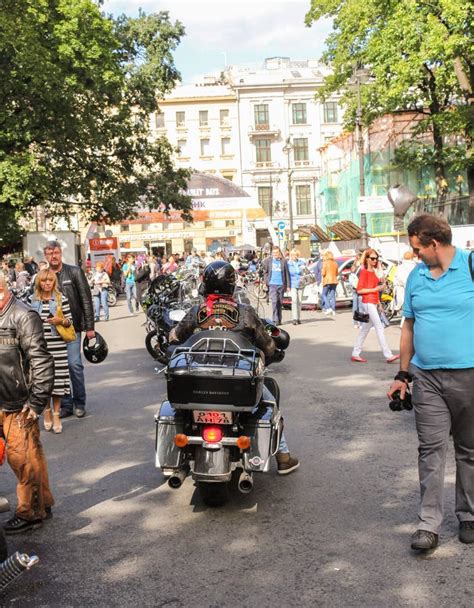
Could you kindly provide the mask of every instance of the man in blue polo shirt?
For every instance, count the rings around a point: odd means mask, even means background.
[[[400,369],[388,392],[390,398],[397,389],[403,399],[409,382],[413,379],[413,400],[419,444],[418,462],[421,498],[418,529],[411,538],[411,549],[424,551],[436,548],[443,515],[443,493],[446,453],[450,431],[452,431],[457,466],[455,511],[459,522],[459,539],[465,543],[474,543],[474,273],[471,278],[470,264],[474,264],[468,253],[453,246],[451,229],[445,219],[425,214],[415,218],[407,228],[411,246],[422,262],[413,269],[407,280],[403,314],[405,321],[402,330],[400,348]]]

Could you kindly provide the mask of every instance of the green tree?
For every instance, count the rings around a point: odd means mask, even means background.
[[[307,26],[323,17],[332,17],[334,31],[329,35],[324,60],[332,65],[334,72],[326,79],[323,97],[340,90],[344,93],[343,101],[347,107],[347,123],[354,124],[356,102],[354,93],[349,86],[354,79],[354,73],[358,66],[367,66],[372,77],[362,88],[362,102],[364,110],[364,121],[369,125],[377,116],[400,110],[416,110],[424,116],[413,139],[398,157],[406,163],[431,164],[434,168],[439,194],[445,190],[445,169],[467,170],[470,181],[470,192],[474,197],[474,160],[472,153],[474,126],[472,99],[474,88],[474,24],[472,0],[312,0],[306,19]],[[432,145],[426,145],[426,133],[432,136]]]
[[[152,142],[149,133],[149,117],[158,107],[158,99],[170,91],[179,79],[172,54],[184,32],[182,24],[171,22],[167,13],[147,15],[142,13],[136,18],[106,16],[92,0],[0,0],[0,204],[8,207],[10,217],[28,215],[35,206],[42,205],[49,217],[68,215],[72,203],[79,204],[86,219],[112,222],[131,216],[137,204],[182,210],[184,217],[189,220],[190,199],[181,192],[186,189],[187,171],[174,169],[172,158],[172,148],[165,138]]]

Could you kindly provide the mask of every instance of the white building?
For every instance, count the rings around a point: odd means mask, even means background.
[[[150,125],[152,135],[158,137],[164,134],[176,149],[176,165],[227,178],[245,189],[260,205],[266,213],[240,214],[237,209],[233,218],[231,243],[238,245],[248,237],[248,220],[257,245],[263,244],[269,237],[268,227],[270,223],[283,234],[282,241],[289,241],[293,229],[294,240],[308,254],[309,242],[303,244],[298,233],[297,226],[316,222],[319,211],[319,189],[318,184],[321,164],[318,149],[341,132],[342,113],[336,98],[323,104],[314,97],[328,69],[313,60],[293,61],[282,56],[265,60],[263,67],[230,66],[221,76],[207,76],[201,83],[177,87],[166,99],[159,101],[160,113],[151,116]],[[214,224],[210,218],[207,229],[222,228],[221,224]],[[205,245],[200,237],[199,246]]]
[[[236,96],[238,125],[240,136],[240,159],[239,173],[242,177],[242,186],[253,191],[275,227],[284,227],[285,240],[289,239],[292,225],[295,241],[301,243],[297,229],[299,225],[313,223],[317,220],[319,208],[319,194],[320,158],[318,150],[322,145],[341,132],[342,113],[336,98],[322,104],[315,96],[318,88],[322,86],[327,69],[316,61],[292,61],[284,56],[267,59],[262,69],[234,66],[228,70],[229,82]],[[258,220],[255,224],[258,245],[268,238],[267,223]]]

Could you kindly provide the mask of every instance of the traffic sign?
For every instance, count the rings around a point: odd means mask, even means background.
[[[279,237],[283,239],[285,236],[286,222],[284,221],[279,221],[277,224],[277,228]]]

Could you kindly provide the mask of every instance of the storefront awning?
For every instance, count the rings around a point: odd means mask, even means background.
[[[349,220],[344,220],[327,227],[330,232],[338,239],[343,240],[354,240],[362,238],[362,233],[360,227],[356,225],[356,224]]]

